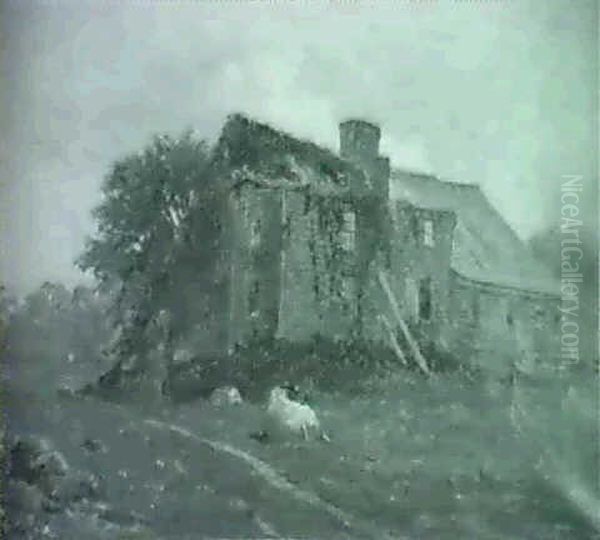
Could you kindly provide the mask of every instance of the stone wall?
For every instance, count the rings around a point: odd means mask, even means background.
[[[451,311],[454,315],[446,335],[450,348],[461,358],[477,365],[488,372],[506,376],[515,365],[526,372],[532,372],[539,368],[556,366],[559,354],[558,341],[558,298],[545,294],[470,280],[456,273],[451,273]]]
[[[351,230],[344,231],[345,224],[344,215],[350,212],[356,214],[356,208],[351,199],[347,197],[320,196],[306,191],[284,191],[280,194],[285,214],[285,223],[281,269],[282,289],[278,334],[280,338],[295,341],[307,341],[318,335],[335,340],[348,340],[355,332],[357,320],[357,263],[358,249],[346,249],[353,246],[344,245],[344,233],[349,242]],[[356,236],[353,245],[357,247]],[[355,221],[355,231],[359,228]]]
[[[547,294],[470,280],[450,269],[457,214],[442,208],[420,208],[407,201],[389,201],[390,161],[379,154],[380,128],[362,120],[349,120],[340,125],[340,156],[237,115],[229,120],[218,145],[222,172],[232,190],[229,199],[228,238],[230,271],[229,344],[276,338],[298,343],[310,341],[317,336],[334,340],[357,339],[391,347],[390,331],[402,342],[403,334],[388,296],[383,291],[377,274],[383,269],[404,321],[424,351],[450,352],[462,362],[476,362],[483,368],[505,373],[518,363],[526,370],[541,363],[554,364],[559,360],[557,298]],[[444,205],[444,199],[434,196],[442,184],[436,180],[427,195],[428,204]],[[347,231],[350,222],[354,236]]]
[[[295,189],[256,186],[249,183],[239,188],[232,197],[232,217],[235,233],[233,242],[236,247],[232,262],[231,341],[240,342],[255,338],[275,337],[296,342],[310,341],[316,335],[335,340],[361,339],[390,346],[389,328],[384,324],[383,316],[392,326],[397,335],[400,331],[388,298],[382,291],[377,275],[379,268],[386,271],[403,316],[421,343],[437,345],[451,317],[449,270],[450,254],[455,217],[452,212],[422,209],[399,203],[384,205],[379,197],[356,197],[349,193],[337,195],[317,193],[307,187]],[[348,213],[352,213],[354,237],[349,241],[348,221]],[[426,238],[425,222],[430,222],[429,242]],[[428,295],[427,309],[421,306]],[[430,293],[425,295],[425,285]]]
[[[451,211],[421,209],[402,202],[393,202],[383,208],[376,205],[368,212],[378,211],[379,219],[369,220],[373,227],[361,229],[365,244],[363,253],[366,266],[360,280],[363,286],[360,297],[361,337],[367,341],[390,348],[391,344],[390,329],[406,355],[409,356],[409,349],[389,299],[379,283],[378,271],[384,271],[403,318],[423,350],[433,347],[439,348],[449,316],[450,287],[449,274],[450,255],[455,217]],[[429,237],[426,242],[424,231],[424,221],[430,221]],[[424,299],[428,300],[426,309],[421,305]],[[425,285],[429,293],[428,298],[424,291]]]
[[[273,336],[278,325],[281,243],[282,233],[280,200],[278,191],[245,183],[233,190],[230,197],[231,255],[230,322],[229,328],[230,344],[240,343],[253,339],[265,339]]]
[[[335,340],[347,340],[356,333],[358,312],[358,263],[360,251],[358,205],[349,195],[339,196],[317,194],[303,188],[265,187],[245,184],[232,194],[230,207],[232,230],[230,343],[240,343],[255,339],[279,338],[297,342],[306,342],[318,335]],[[355,236],[353,242],[347,221],[349,212],[353,214]],[[351,241],[353,246],[343,244]]]
[[[463,362],[472,363],[504,377],[516,363],[527,371],[542,363],[555,364],[558,358],[557,338],[558,334],[557,299],[548,295],[473,281],[450,270],[450,263],[455,216],[452,212],[419,208],[400,202],[382,206],[380,198],[316,193],[307,188],[262,187],[246,182],[233,191],[230,198],[232,231],[230,344],[259,339],[277,338],[299,343],[308,342],[317,336],[333,340],[358,339],[391,347],[389,323],[401,344],[403,339],[396,317],[378,279],[379,268],[385,270],[404,319],[423,349],[450,352]],[[345,230],[348,212],[353,213],[354,237],[351,241]]]

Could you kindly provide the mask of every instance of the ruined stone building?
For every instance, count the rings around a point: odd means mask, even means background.
[[[222,166],[220,184],[228,186],[228,261],[230,285],[228,340],[231,345],[266,339],[308,342],[318,336],[333,340],[360,340],[406,351],[406,338],[413,338],[421,350],[438,350],[501,370],[515,361],[529,365],[557,360],[558,285],[532,255],[476,185],[445,182],[435,177],[392,168],[389,159],[379,154],[380,128],[362,120],[348,120],[339,125],[339,155],[314,144],[300,140],[237,114],[227,120],[215,151]]]

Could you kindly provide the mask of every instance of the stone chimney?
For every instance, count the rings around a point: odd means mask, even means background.
[[[379,144],[382,130],[376,125],[359,119],[350,119],[340,123],[339,127],[340,135],[340,156],[363,169],[368,176],[374,192],[387,200],[389,192],[389,177],[390,171],[389,158],[379,156]]]
[[[370,161],[375,160],[379,153],[380,127],[362,120],[356,120],[352,119],[340,123],[340,154],[342,158],[355,162],[360,161]]]

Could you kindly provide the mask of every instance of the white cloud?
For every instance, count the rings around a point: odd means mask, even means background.
[[[152,133],[194,127],[205,137],[215,137],[225,116],[232,111],[245,111],[295,134],[337,149],[337,123],[353,115],[381,123],[383,131],[382,148],[397,166],[425,170],[456,180],[480,182],[523,235],[551,219],[561,173],[589,174],[595,149],[589,125],[595,106],[593,71],[590,67],[595,51],[593,4],[577,3],[577,7],[562,0],[541,4],[533,1],[516,3],[496,2],[472,3],[388,2],[360,4],[199,3],[54,5],[33,7],[28,3],[2,3],[2,36],[7,62],[2,66],[7,106],[2,128],[6,142],[1,163],[3,224],[0,247],[11,255],[0,260],[0,272],[22,291],[31,287],[44,275],[73,275],[72,261],[82,248],[84,235],[93,228],[88,209],[98,200],[100,179],[115,158],[141,147]],[[48,240],[50,226],[70,227],[76,223],[57,251]],[[53,188],[46,190],[41,179],[51,179]],[[570,24],[559,23],[567,11]],[[506,176],[521,180],[507,183]]]
[[[392,166],[398,168],[422,172],[435,173],[434,167],[430,159],[426,144],[422,136],[413,135],[408,138],[399,141],[388,135],[384,134],[381,141],[381,153],[390,157]]]

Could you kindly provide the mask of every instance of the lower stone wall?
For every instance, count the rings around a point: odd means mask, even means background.
[[[316,335],[335,340],[346,340],[352,335],[356,321],[357,285],[351,256],[343,257],[336,250],[335,230],[328,232],[323,230],[322,213],[326,211],[328,205],[334,206],[340,202],[332,198],[311,199],[307,193],[300,191],[281,191],[286,214],[282,243],[280,300],[278,329],[276,337],[294,342],[308,342]]]
[[[557,336],[558,332],[556,314],[558,310],[558,297],[539,293],[475,282],[453,272],[451,281],[450,312],[443,336],[449,347],[455,355],[485,370],[502,376],[507,374],[516,366],[525,371],[532,372],[539,368],[557,363],[559,353]]]
[[[300,192],[290,192],[285,192],[285,224],[283,232],[281,266],[281,293],[277,334],[277,338],[297,342],[307,341],[320,331],[321,325],[315,291],[319,284],[311,259],[310,240],[312,232],[316,225],[314,212],[305,212],[305,195]]]
[[[471,280],[447,268],[450,233],[440,235],[434,247],[424,245],[401,228],[389,230],[390,245],[381,243],[382,232],[371,203],[334,196],[314,195],[305,189],[257,188],[249,187],[231,200],[232,224],[230,345],[247,342],[253,338],[280,339],[295,343],[311,342],[317,336],[334,341],[358,340],[392,348],[389,325],[396,336],[402,341],[398,320],[379,282],[378,273],[381,268],[385,271],[403,318],[424,350],[436,349],[450,354],[463,363],[473,364],[502,376],[508,374],[516,364],[528,371],[539,365],[556,363],[558,356],[558,297]],[[341,237],[339,227],[340,208],[347,209],[349,204],[353,205],[357,218],[355,245],[350,249],[340,249]],[[424,279],[431,280],[431,317],[423,321],[411,303],[415,296],[409,287]],[[259,223],[257,230],[253,240],[252,223]],[[252,289],[258,284],[256,297],[252,297]],[[450,220],[442,231],[452,229]]]

